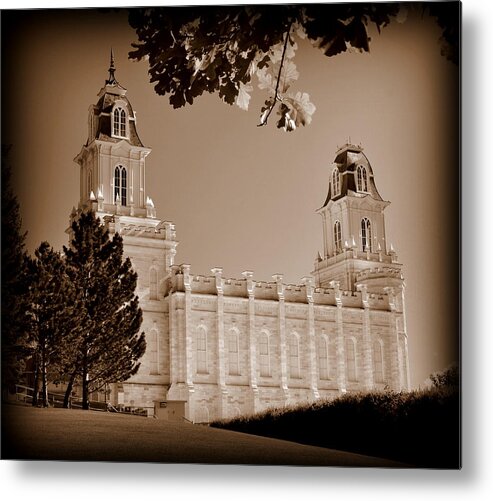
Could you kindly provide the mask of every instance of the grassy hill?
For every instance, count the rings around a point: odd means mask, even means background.
[[[435,468],[460,468],[460,396],[457,388],[437,388],[406,393],[380,392],[349,394],[331,401],[324,400],[299,406],[271,409],[255,415],[213,422],[210,426],[313,445],[392,459],[420,467]]]
[[[169,422],[164,420],[102,412],[55,408],[40,408],[11,404],[2,404],[2,431],[1,454],[2,459],[95,461],[120,461],[174,463],[242,464],[371,467],[401,468],[406,466],[389,460],[336,451],[268,438],[244,434],[186,423]]]

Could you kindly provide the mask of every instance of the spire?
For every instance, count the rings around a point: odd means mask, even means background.
[[[118,83],[115,78],[115,71],[116,71],[115,67],[114,56],[112,48],[111,47],[110,58],[110,66],[108,70],[109,72],[109,79],[106,80],[106,84],[109,85],[113,85]]]

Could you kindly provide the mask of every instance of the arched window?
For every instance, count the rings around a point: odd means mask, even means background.
[[[368,218],[363,218],[361,221],[361,233],[362,251],[372,251],[372,240],[371,223]]]
[[[158,298],[157,281],[158,283],[157,276],[157,271],[153,266],[150,270],[149,275],[149,280],[150,294],[149,296],[151,300],[157,300]]]
[[[332,171],[332,196],[334,197],[339,195],[340,193],[340,173],[337,167]]]
[[[148,346],[147,350],[149,353],[150,375],[155,375],[159,374],[158,359],[158,333],[156,329],[151,329],[149,337]]]
[[[207,335],[206,331],[204,327],[199,327],[197,331],[196,360],[197,358],[197,373],[207,374]]]
[[[373,346],[373,355],[374,377],[374,381],[378,383],[384,382],[384,377],[383,354],[383,342],[380,340],[375,340]]]
[[[334,231],[334,242],[335,252],[338,253],[342,252],[342,236],[341,225],[340,221],[336,221],[334,224],[333,233]]]
[[[348,381],[357,381],[357,377],[356,354],[356,341],[352,338],[348,338],[346,341],[346,361],[347,377]]]
[[[114,176],[114,198],[116,203],[118,197],[122,206],[127,206],[127,171],[125,167],[119,165],[115,167]]]
[[[122,137],[126,137],[126,113],[124,109],[120,107],[115,107],[113,113],[113,136]]]
[[[228,363],[229,375],[240,375],[239,366],[239,338],[238,333],[235,329],[231,329],[229,333],[228,342]]]
[[[260,372],[260,376],[268,377],[271,376],[270,351],[270,338],[268,332],[262,331],[259,336],[259,358]]]
[[[299,343],[299,339],[297,333],[292,333],[289,338],[288,350],[289,358],[289,374],[291,378],[300,378],[300,364]]]
[[[367,171],[365,167],[361,165],[357,167],[357,190],[360,192],[368,192],[368,178]]]
[[[88,171],[87,182],[87,188],[88,196],[90,196],[92,189],[92,171],[90,170]]]
[[[329,379],[328,354],[328,344],[326,336],[322,335],[319,339],[318,348],[319,372],[319,377],[321,380],[325,380]]]
[[[126,168],[122,167],[121,172],[121,202],[123,206],[127,206],[127,172]]]

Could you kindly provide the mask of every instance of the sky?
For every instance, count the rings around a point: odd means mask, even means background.
[[[405,23],[393,23],[379,34],[372,28],[370,54],[348,53],[331,58],[301,41],[295,61],[301,76],[293,89],[308,92],[317,109],[310,125],[289,133],[276,129],[274,120],[266,127],[256,127],[265,95],[256,89],[247,112],[223,103],[216,94],[203,96],[192,105],[175,111],[165,97],[156,95],[149,81],[147,63],[129,61],[127,55],[137,37],[128,24],[125,10],[75,10],[67,12],[41,11],[25,12],[9,22],[13,35],[5,24],[2,50],[2,143],[12,143],[11,161],[29,252],[46,240],[59,250],[67,241],[68,218],[79,197],[79,167],[72,161],[87,139],[87,114],[106,78],[111,46],[116,57],[116,79],[128,90],[127,95],[136,113],[139,138],[153,151],[147,158],[147,194],[153,198],[159,219],[174,221],[179,242],[176,263],[190,263],[192,273],[207,275],[213,267],[223,267],[225,277],[240,277],[243,270],[254,270],[254,280],[270,280],[274,273],[284,273],[284,283],[297,283],[311,272],[317,252],[322,250],[322,220],[315,212],[325,201],[331,167],[337,148],[348,140],[362,145],[372,166],[379,194],[392,204],[385,210],[387,239],[397,251],[406,281],[407,324],[412,387],[423,385],[430,374],[442,370],[458,360],[459,234],[459,199],[458,68],[440,55],[438,27],[429,19],[410,15]]]

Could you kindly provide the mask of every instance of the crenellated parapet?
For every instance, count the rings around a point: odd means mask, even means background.
[[[337,287],[335,283],[330,287],[325,288],[313,286],[313,277],[305,277],[302,284],[284,284],[281,280],[279,275],[273,275],[278,278],[274,281],[254,281],[252,272],[244,272],[244,278],[222,278],[222,270],[219,279],[217,272],[214,276],[196,275],[190,274],[190,265],[173,265],[171,269],[171,274],[168,280],[167,294],[173,292],[185,292],[185,284],[188,283],[192,294],[217,296],[219,292],[226,298],[251,298],[258,300],[277,301],[281,300],[291,304],[308,304],[312,303],[317,306],[336,306],[340,300],[342,307],[363,309],[367,307],[373,310],[391,310],[389,294],[379,292],[342,290]]]
[[[168,221],[152,220],[135,217],[128,217],[98,212],[96,214],[112,234],[116,232],[125,237],[131,237],[146,238],[167,241],[177,244],[175,227],[173,223]]]

